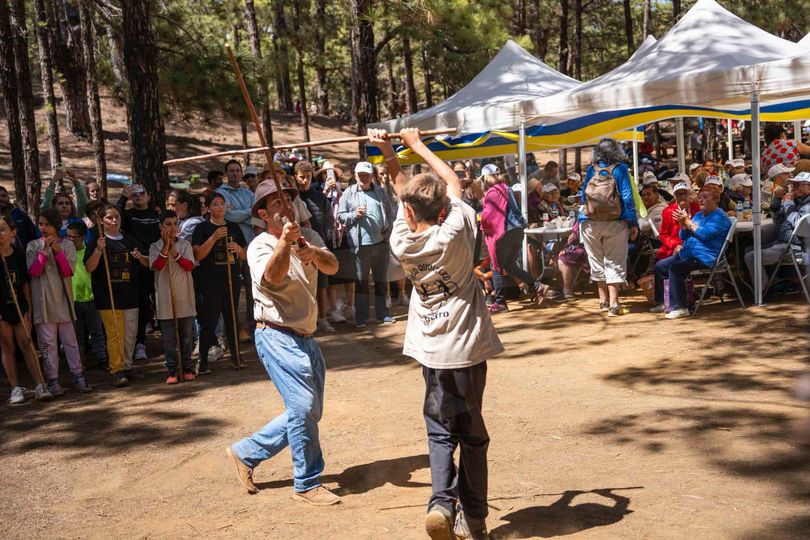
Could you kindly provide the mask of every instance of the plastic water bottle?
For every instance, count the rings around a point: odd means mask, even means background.
[[[737,201],[735,210],[736,216],[737,221],[741,221],[743,220],[744,210],[744,205],[742,201]]]
[[[751,202],[747,199],[744,201],[743,212],[743,216],[746,221],[751,221],[752,219],[752,206]]]

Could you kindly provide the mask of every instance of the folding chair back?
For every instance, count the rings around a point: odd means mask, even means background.
[[[730,244],[734,239],[734,235],[736,230],[737,222],[736,217],[729,217],[731,225],[723,244],[713,265],[708,274],[708,279],[706,285],[702,288],[700,296],[696,303],[693,314],[696,314],[702,303],[708,290],[708,286],[712,284],[715,274],[727,274],[725,280],[732,284],[738,300],[742,308],[746,308],[732,271],[726,259],[726,251]],[[689,275],[700,274],[705,274],[706,270],[696,270]]]

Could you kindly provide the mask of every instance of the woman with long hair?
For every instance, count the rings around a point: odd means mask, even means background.
[[[76,207],[71,197],[67,194],[63,192],[54,195],[51,207],[56,210],[60,225],[58,231],[60,237],[64,238],[67,231],[67,225],[73,222],[82,220],[78,216]]]
[[[171,191],[166,200],[166,209],[175,211],[178,219],[178,231],[177,238],[190,241],[195,228],[200,223],[205,220],[201,215],[199,198],[195,197],[185,190],[178,189]]]
[[[16,360],[15,342],[21,351],[30,374],[36,383],[35,396],[37,400],[47,401],[53,397],[48,390],[38,364],[39,360],[36,356],[31,339],[30,320],[31,293],[25,255],[15,244],[16,224],[9,216],[0,213],[0,254],[3,258],[0,280],[0,346],[3,367],[12,389],[8,404],[20,404],[25,402],[25,389],[19,385]],[[24,319],[20,320],[17,305]]]
[[[69,368],[74,380],[74,388],[82,393],[91,391],[85,377],[73,321],[72,305],[73,301],[71,280],[76,262],[76,251],[72,241],[59,237],[60,220],[57,211],[52,208],[41,213],[38,219],[38,225],[43,237],[30,242],[26,248],[26,261],[31,279],[31,288],[34,308],[33,321],[36,327],[40,353],[44,360],[44,373],[50,393],[55,396],[63,395],[64,391],[59,382],[59,356],[58,341],[61,342]]]

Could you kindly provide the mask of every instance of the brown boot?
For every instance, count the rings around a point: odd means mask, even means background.
[[[244,464],[236,455],[232,450],[230,446],[226,450],[227,457],[228,455],[236,466],[236,470],[239,481],[246,489],[249,494],[255,494],[259,491],[252,479],[253,469]]]
[[[428,535],[432,540],[456,540],[453,527],[453,520],[451,512],[442,506],[434,505],[429,510],[425,518],[425,528]]]
[[[337,504],[341,501],[340,497],[336,495],[323,486],[319,486],[304,492],[294,492],[292,496],[293,499],[311,504],[317,506],[325,506]]]

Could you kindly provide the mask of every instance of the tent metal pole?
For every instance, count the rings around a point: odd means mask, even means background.
[[[639,182],[639,154],[638,141],[636,140],[635,129],[637,128],[633,128],[633,140],[632,144],[633,156],[633,177],[634,181],[638,186]]]
[[[793,122],[794,128],[794,138],[797,143],[803,142],[802,141],[802,122],[800,121],[795,121]]]
[[[526,149],[526,136],[525,123],[522,118],[519,127],[518,151],[519,179],[522,189],[521,202],[521,213],[528,223],[528,199],[527,174]],[[528,247],[526,234],[524,234],[522,245],[522,267],[528,271]]]
[[[728,160],[734,160],[733,135],[733,130],[732,123],[733,123],[732,119],[727,119],[727,136],[728,156]]]
[[[686,173],[685,145],[684,122],[683,117],[675,118],[676,128],[676,143],[678,163],[678,168],[679,172]]]
[[[760,153],[760,104],[759,95],[755,79],[751,102],[751,133],[753,192],[753,236],[754,258],[754,305],[763,305],[762,272],[761,217],[762,210],[761,203],[761,176]],[[753,72],[756,76],[756,68]]]

